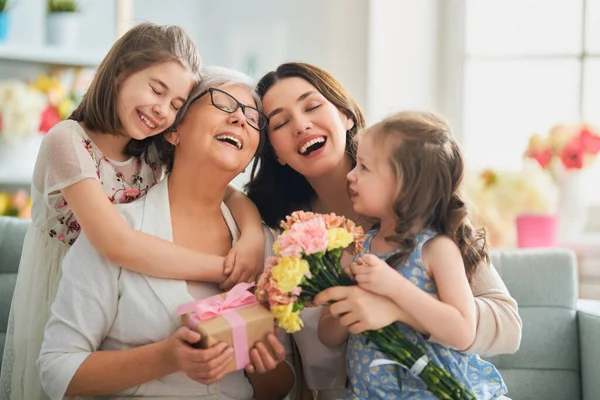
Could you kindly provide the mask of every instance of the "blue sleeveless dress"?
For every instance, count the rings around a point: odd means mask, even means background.
[[[372,361],[386,358],[385,354],[379,351],[373,343],[367,343],[365,335],[350,335],[347,351],[346,363],[349,385],[347,398],[355,400],[388,399],[436,399],[435,395],[429,391],[423,381],[413,375],[406,369],[397,365],[385,365],[370,367]],[[422,335],[406,324],[396,323],[395,325],[405,337],[425,350],[430,360],[442,367],[472,391],[479,400],[499,398],[507,393],[507,389],[497,369],[490,363],[483,360],[476,354],[465,354],[424,339]],[[423,265],[421,254],[422,247],[427,241],[436,236],[436,232],[425,230],[416,236],[416,246],[404,266],[395,267],[396,271],[427,293],[437,295],[438,291],[434,281],[430,278]],[[378,231],[371,231],[367,233],[364,245],[365,252],[370,252],[371,240]],[[374,254],[384,260],[394,253]]]

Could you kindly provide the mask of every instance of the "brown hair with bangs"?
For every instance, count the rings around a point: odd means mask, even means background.
[[[156,64],[172,61],[178,62],[195,76],[199,74],[201,61],[194,43],[184,30],[178,26],[166,25],[159,25],[147,22],[138,24],[132,28],[116,41],[99,66],[93,78],[78,107],[74,110],[69,119],[84,123],[87,129],[101,133],[114,134],[121,134],[122,126],[118,116],[117,97],[119,86],[126,78],[137,72]]]
[[[379,147],[385,148],[392,169],[399,183],[398,193],[393,205],[394,213],[397,219],[394,235],[385,238],[386,240],[399,243],[401,250],[387,260],[390,265],[397,265],[405,262],[415,247],[415,236],[411,231],[417,224],[422,223],[424,228],[429,228],[451,238],[460,249],[469,281],[481,262],[490,263],[486,229],[474,229],[468,218],[467,207],[461,194],[464,171],[463,155],[458,144],[452,136],[448,123],[437,115],[427,112],[400,112],[385,119],[366,130],[359,133],[358,138],[369,135]]]

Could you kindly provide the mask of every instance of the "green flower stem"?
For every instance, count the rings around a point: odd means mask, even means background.
[[[396,329],[392,325],[377,331],[371,331],[365,332],[365,336],[393,360],[410,368],[425,352],[417,346],[409,341]],[[418,377],[426,383],[430,391],[440,398],[444,399],[461,400],[476,400],[475,396],[459,381],[452,377],[449,373],[430,361]]]

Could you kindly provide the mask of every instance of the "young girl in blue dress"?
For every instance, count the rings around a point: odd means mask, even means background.
[[[437,363],[473,392],[478,399],[502,398],[507,389],[497,369],[477,355],[461,353],[474,341],[476,326],[476,310],[469,281],[479,264],[484,269],[489,262],[485,231],[473,229],[467,217],[467,208],[461,196],[464,167],[463,156],[446,122],[434,114],[422,112],[402,112],[389,117],[357,136],[357,166],[348,174],[349,190],[355,211],[374,220],[376,228],[367,234],[363,253],[346,270],[362,288],[386,296],[402,309],[396,327],[410,340],[425,350],[429,361]],[[348,340],[346,365],[349,382],[349,399],[436,399],[418,375],[418,366],[403,367],[379,361],[387,357],[361,334],[348,334],[353,323],[338,312],[325,310],[319,324],[319,337],[326,346],[338,346]]]

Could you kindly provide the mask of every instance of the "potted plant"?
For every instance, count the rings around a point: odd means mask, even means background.
[[[53,46],[72,48],[77,47],[80,27],[79,5],[77,0],[47,0],[47,8],[46,31],[47,44]]]
[[[8,12],[10,0],[0,0],[0,42],[4,42],[8,35],[9,26],[10,20]]]
[[[587,209],[588,209],[584,193],[585,186],[594,184],[584,173],[585,169],[594,162],[600,152],[600,131],[595,127],[589,124],[576,124],[571,126],[563,125],[557,125],[551,128],[547,135],[534,134],[530,138],[528,147],[525,153],[525,157],[535,160],[540,167],[548,171],[558,188],[560,196],[559,208],[560,222],[560,238],[563,242],[571,240],[582,232],[588,222]]]

